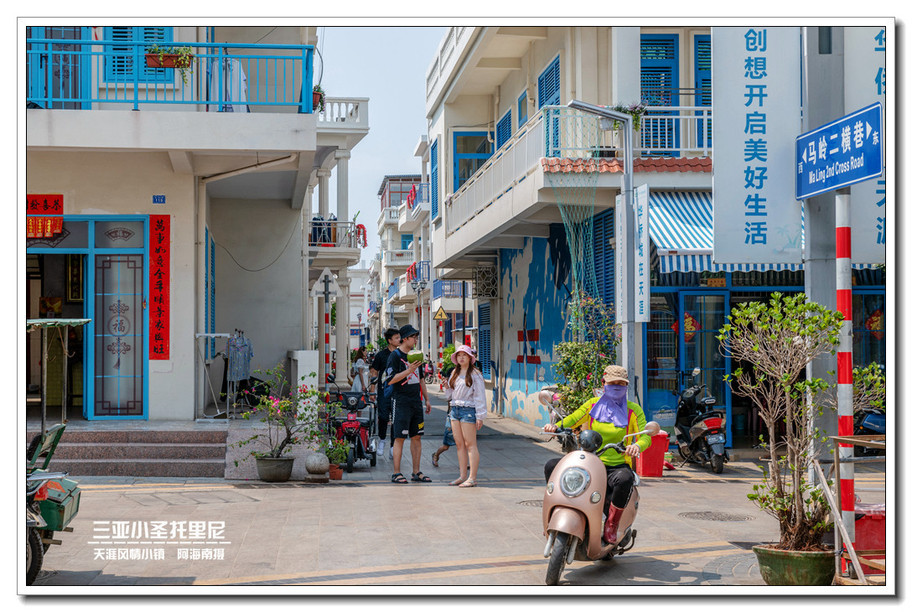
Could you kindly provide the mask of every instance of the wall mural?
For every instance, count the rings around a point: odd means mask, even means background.
[[[537,394],[543,387],[556,382],[552,369],[555,345],[567,338],[565,311],[570,295],[570,255],[562,224],[552,224],[550,238],[526,238],[523,249],[502,249],[501,254],[500,285],[503,289],[504,310],[503,353],[505,362],[495,378],[504,388],[504,415],[541,427],[549,421],[545,408],[538,402]]]

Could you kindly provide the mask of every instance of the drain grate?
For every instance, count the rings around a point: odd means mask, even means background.
[[[743,515],[731,514],[720,512],[704,511],[702,512],[689,512],[679,513],[678,516],[682,518],[688,519],[710,521],[719,521],[728,522],[753,520],[753,517],[749,515]]]
[[[541,508],[543,504],[542,500],[525,500],[518,502],[518,505]]]

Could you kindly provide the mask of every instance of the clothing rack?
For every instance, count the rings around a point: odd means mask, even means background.
[[[213,387],[210,374],[209,366],[213,360],[206,360],[201,350],[199,341],[201,338],[207,341],[213,339],[222,338],[226,338],[226,350],[227,348],[227,340],[231,338],[229,333],[195,333],[197,353],[201,364],[205,373],[206,379],[216,407],[216,414],[212,415],[205,414],[205,401],[203,408],[203,416],[206,418],[225,418],[229,416],[229,400],[226,396],[226,402],[224,411],[220,410],[218,396]]]

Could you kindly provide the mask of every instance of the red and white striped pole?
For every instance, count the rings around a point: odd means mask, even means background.
[[[838,424],[837,431],[839,436],[851,436],[854,432],[853,409],[853,349],[851,333],[852,329],[852,292],[850,194],[849,189],[841,189],[836,191],[835,200],[836,283],[837,310],[845,317],[840,331],[837,358],[837,408]],[[838,446],[840,465],[840,499],[842,519],[849,537],[855,543],[855,513],[854,450],[854,445],[840,442]]]
[[[438,373],[442,371],[443,363],[443,334],[444,336],[443,327],[443,322],[438,320],[438,351],[437,355],[438,367],[437,369]]]
[[[325,374],[327,377],[330,373],[330,309],[329,304],[326,303],[324,315],[324,342],[325,352],[324,356]],[[325,382],[328,382],[328,377]]]

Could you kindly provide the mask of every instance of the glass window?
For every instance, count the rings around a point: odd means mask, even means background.
[[[140,221],[101,221],[95,223],[95,248],[142,248],[144,241],[144,223]]]
[[[54,237],[46,238],[28,238],[26,242],[27,248],[59,248],[82,249],[88,248],[88,223],[84,221],[70,221],[64,220],[62,232]]]
[[[528,120],[528,103],[527,92],[524,92],[519,98],[517,106],[517,129],[523,125]]]
[[[458,190],[484,163],[493,152],[493,144],[489,139],[494,135],[484,132],[454,133],[454,189]]]
[[[855,366],[863,367],[873,362],[886,366],[885,356],[886,346],[885,300],[883,293],[853,293],[852,297],[853,305],[853,335],[853,360]]]

